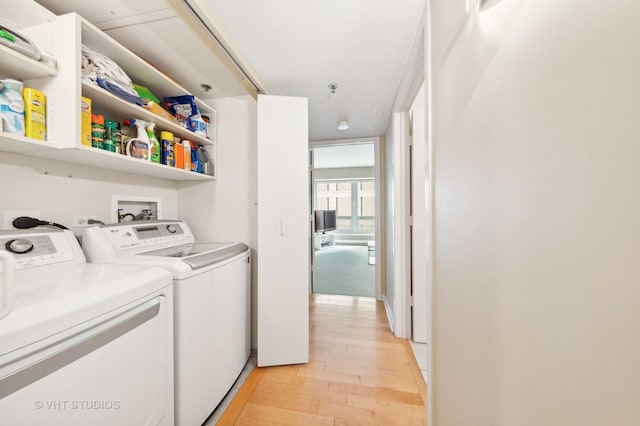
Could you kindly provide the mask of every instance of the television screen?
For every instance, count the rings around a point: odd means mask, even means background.
[[[315,231],[320,232],[331,231],[336,229],[336,210],[315,210]]]

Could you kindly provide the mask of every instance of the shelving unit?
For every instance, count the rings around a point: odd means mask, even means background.
[[[201,113],[209,115],[213,133],[211,140],[194,133],[176,123],[161,117],[137,105],[129,103],[96,85],[81,79],[81,44],[114,60],[133,81],[148,88],[160,98],[189,94],[187,90],[175,81],[133,53],[77,14],[60,15],[55,22],[24,29],[25,33],[42,49],[52,53],[58,63],[59,70],[0,45],[0,76],[22,80],[27,87],[34,87],[44,92],[47,97],[47,141],[38,141],[19,135],[0,133],[0,151],[20,154],[111,170],[176,181],[214,180],[217,168],[216,143],[216,115],[213,109],[196,97],[196,102]],[[176,136],[204,146],[213,162],[213,175],[187,171],[86,146],[81,144],[81,115],[80,104],[82,95],[92,100],[92,110],[108,118],[120,121],[127,118],[138,118],[156,123],[157,135],[162,131],[170,131]]]

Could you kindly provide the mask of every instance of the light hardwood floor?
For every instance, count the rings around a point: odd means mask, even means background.
[[[407,340],[394,337],[389,328],[383,304],[373,299],[343,296],[312,295],[310,299],[310,360],[308,364],[277,367],[255,368],[251,373],[217,424],[222,426],[231,425],[281,425],[304,426],[320,425],[351,426],[371,424],[380,425],[426,425],[426,385]]]

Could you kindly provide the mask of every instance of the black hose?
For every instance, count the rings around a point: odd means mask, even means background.
[[[34,218],[30,217],[23,216],[15,218],[12,223],[12,227],[19,229],[29,229],[34,228],[38,226],[49,226],[67,230],[68,228],[62,225],[53,222],[49,222]]]

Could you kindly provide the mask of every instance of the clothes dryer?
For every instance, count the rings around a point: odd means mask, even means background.
[[[10,308],[0,322],[0,423],[10,425],[170,425],[174,424],[173,331],[173,304],[172,277],[164,268],[129,265],[88,264],[75,236],[71,231],[53,230],[23,230],[19,231],[0,231],[2,297]]]

